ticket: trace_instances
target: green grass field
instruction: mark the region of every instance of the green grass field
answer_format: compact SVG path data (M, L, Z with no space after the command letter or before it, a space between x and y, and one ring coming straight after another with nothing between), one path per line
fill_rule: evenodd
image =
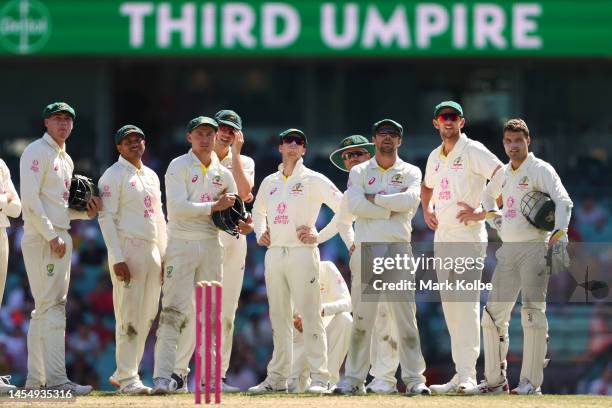
M401 395L380 396L374 395L355 397L338 396L332 395L328 396L272 394L258 396L243 394L224 395L222 403L223 407L255 407L288 407L341 408L371 407L380 408L386 407L449 408L457 407L496 408L520 408L569 407L573 408L590 407L612 407L612 397L605 397L585 395L547 395L539 397L525 396L456 396L408 397ZM185 406L194 406L194 394L183 395L136 397L120 396L110 393L97 392L90 396L78 398L75 403L77 407L128 407L147 408ZM58 407L62 405L56 403L48 403L32 402L17 403L9 402L10 406Z

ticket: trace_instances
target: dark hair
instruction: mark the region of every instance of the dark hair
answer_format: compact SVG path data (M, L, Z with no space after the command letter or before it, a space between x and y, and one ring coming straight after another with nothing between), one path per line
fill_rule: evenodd
M526 137L530 137L530 133L528 127L526 123L523 119L518 118L514 118L509 120L505 123L503 130L505 134L506 131L515 132L522 132Z

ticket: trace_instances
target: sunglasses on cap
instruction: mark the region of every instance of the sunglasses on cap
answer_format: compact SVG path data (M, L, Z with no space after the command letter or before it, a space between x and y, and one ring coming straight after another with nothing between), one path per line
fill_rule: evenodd
M344 160L348 160L353 158L360 157L363 155L368 154L368 152L364 151L349 151L342 154L341 157Z
M392 127L382 127L376 130L376 134L381 135L388 135L392 137L401 137L400 133L396 128Z
M305 144L305 141L301 136L293 134L288 134L290 135L283 136L282 139L282 143L285 144L290 144L294 142L298 145L301 146Z
M442 113L438 114L437 119L440 121L453 121L451 122L457 121L460 117L460 115L458 113L454 112L450 112L446 113Z

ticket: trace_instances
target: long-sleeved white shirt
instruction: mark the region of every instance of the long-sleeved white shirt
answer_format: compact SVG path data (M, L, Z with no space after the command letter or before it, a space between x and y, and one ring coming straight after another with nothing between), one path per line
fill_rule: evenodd
M496 209L495 199L501 195L503 200L502 219L499 235L504 242L528 242L535 241L540 242L549 240L551 233L538 229L529 223L521 211L521 202L525 194L532 191L538 191L548 194L555 204L555 223L554 230L567 230L571 215L573 204L559 177L551 165L530 153L518 169L513 170L510 163L506 164L495 175L486 188L483 203L485 210L490 211Z
M222 166L215 154L211 154L212 160L207 169L194 154L191 150L189 152L176 158L170 163L165 176L166 196L168 211L168 233L170 237L191 240L219 238L219 231L212 221L211 210L214 203L224 193L237 193L237 188L231 171Z
M345 281L340 272L332 261L320 261L319 278L322 308L324 318L330 318L337 314L345 312L351 312L351 298L349 290ZM297 309L294 313L298 314L300 313Z
M87 212L79 212L68 208L69 191L74 167L73 161L64 149L60 148L50 135L46 133L42 137L29 144L24 151L20 159L20 186L23 218L25 231L35 231L49 241L57 237L54 228L69 230L71 219L88 219Z
M10 171L4 161L0 158L0 227L9 227L10 223L8 217L15 218L19 216L21 212L21 202L11 179ZM9 193L11 195L11 199L9 203L8 197Z
M254 185L255 165L254 161L251 157L241 154L240 157L241 164L246 177L249 181L252 187ZM221 165L231 171L232 169L232 153L231 148L225 157L220 161Z
M465 228L474 224L480 224L484 229L484 221L469 221L467 227L455 217L464 208L459 206L457 202L463 202L474 208L481 206L482 194L486 186L487 180L491 178L496 168L502 165L501 161L481 143L468 138L465 134L461 134L459 139L447 157L443 155L443 143L431 152L427 161L424 183L427 188L433 189L432 201L438 222L438 229L457 228Z
M341 198L341 193L327 177L304 166L301 158L296 164L290 177L285 178L283 174L283 165L279 165L279 171L267 176L260 185L253 208L253 217L254 229L258 242L268 226L270 231L271 247L315 246L317 244L303 244L297 236L296 227L303 225L314 227L321 205L325 204L337 213Z
M144 165L139 169L121 156L118 160L104 172L98 183L100 195L103 203L103 209L99 214L99 222L108 251L110 257L115 264L125 261L121 246L121 238L132 238L155 242L159 249L160 255L164 257L167 243L166 228L166 223L162 209L160 182L158 177L153 170Z
M350 171L348 186L346 193L349 212L356 218L355 225L355 242L411 242L411 221L420 202L420 185L422 177L420 168L405 162L398 157L393 166L386 170L379 167L375 158L355 166ZM367 200L364 194L375 194L374 204Z

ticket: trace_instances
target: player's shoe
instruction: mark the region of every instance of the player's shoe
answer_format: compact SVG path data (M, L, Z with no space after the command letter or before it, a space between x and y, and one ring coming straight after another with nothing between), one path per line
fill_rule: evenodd
M444 384L439 384L431 385L429 388L433 394L452 394L457 393L459 385L459 379L457 374L455 374L452 379L448 382Z
M412 396L423 395L431 395L431 391L430 390L425 384L426 383L416 383L411 386L406 388L406 390L405 394L408 395Z
M113 376L115 375L111 375L108 379L109 384L117 388L119 388L121 387L119 381Z
M306 391L311 384L311 380L309 376L301 376L297 378L291 378L287 380L287 387L289 393L302 393Z
M227 385L226 379L222 379L221 384L221 391L224 393L238 393L241 391L239 387L232 386L228 384ZM214 391L214 386L213 389Z
M5 376L0 376L0 394L5 394L10 392L16 390L16 386L10 384L11 375L7 375Z
M93 389L93 387L89 385L81 385L71 381L66 382L66 383L51 387L47 387L47 389L52 390L71 391L74 396L83 396L89 394Z
M187 375L181 375L174 373L172 373L171 378L172 379L177 382L177 387L175 391L175 392L181 394L185 394L189 392L188 387Z
M460 382L457 388L457 392L458 394L467 395L472 395L477 393L478 391L478 385L474 379L470 377L468 377Z
M541 387L535 388L528 379L523 379L519 382L518 386L510 391L510 394L517 395L542 395Z
M374 378L365 388L367 393L384 394L392 394L397 392L396 384L390 382L385 380L381 379Z
M363 382L357 383L344 377L337 385L333 392L336 394L349 395L366 395L366 390Z
M503 382L493 386L489 385L486 380L481 381L477 388L477 391L471 394L484 395L488 395L509 394L509 386L506 378Z
M152 390L150 387L144 385L141 380L137 380L133 382L120 388L118 392L119 394L130 395L147 395L151 394Z
M329 394L331 391L328 382L321 381L317 380L311 382L311 384L306 391L307 393L322 394Z
M170 379L162 377L158 377L153 379L154 385L152 393L157 395L161 395L173 393L177 390L177 381L172 378Z
M267 377L263 382L255 386L249 388L247 392L254 393L267 393L282 392L287 393L287 388L286 381L279 383L275 383L270 380Z

